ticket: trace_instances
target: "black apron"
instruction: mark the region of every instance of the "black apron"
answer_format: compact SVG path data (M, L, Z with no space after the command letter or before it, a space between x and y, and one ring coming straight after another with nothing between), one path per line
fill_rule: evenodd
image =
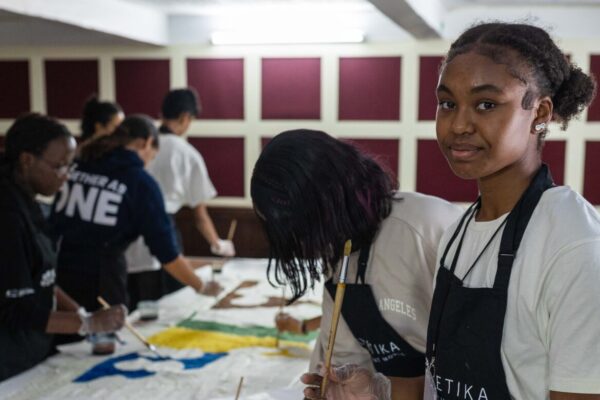
M57 259L55 246L41 226L45 222L40 210L33 210L36 204L29 204L22 198L22 194L17 194L15 198L19 204L19 208L23 210L21 214L32 240L32 247L38 251L41 261L40 265L29 266L32 270L31 282L40 307L46 307L50 310L55 308L54 284ZM30 329L20 329L16 330L0 327L0 381L15 375L40 363L54 352L54 348L52 344L52 335L43 332ZM34 223L34 218L38 219L38 224Z
M399 335L393 327L385 320L381 314L370 285L365 283L365 278L370 249L367 247L360 252L356 279L354 284L347 284L342 309L342 315L353 335L364 349L369 352L374 366L377 371L387 376L394 377L416 377L424 375L424 354L416 350ZM336 286L330 278L324 285L333 299L335 300Z
M467 224L479 208L480 199L465 213L446 247L440 262L429 321L427 344L427 361L428 379L439 399L457 399L468 400L472 399L505 400L511 398L506 380L501 357L501 345L507 302L508 288L514 259L529 221L544 191L553 186L551 175L546 165L542 166L506 220L499 250L497 271L492 288L468 288L463 286L463 280L454 275ZM445 260L449 250L464 226L464 230L460 240L450 268L446 268ZM470 268L474 267L479 257L477 258ZM495 234L488 243L493 241ZM486 250L487 244L480 255Z

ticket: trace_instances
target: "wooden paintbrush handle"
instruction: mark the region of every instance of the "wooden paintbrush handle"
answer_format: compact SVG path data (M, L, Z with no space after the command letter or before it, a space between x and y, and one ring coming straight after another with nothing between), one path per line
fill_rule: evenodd
M335 298L330 331L327 350L325 360L325 371L326 371L321 384L321 397L325 397L328 380L328 376L331 365L331 361L333 353L338 324L341 313L342 305L344 297L346 285L345 283L338 283Z
M128 330L148 347L150 346L150 343L125 319L124 324L125 326ZM101 296L98 296L97 299L104 309L109 309L110 307L109 303L104 300Z

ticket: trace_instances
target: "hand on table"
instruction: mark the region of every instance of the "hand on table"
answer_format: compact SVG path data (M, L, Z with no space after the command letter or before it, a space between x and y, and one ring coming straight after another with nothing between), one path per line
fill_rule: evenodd
M211 246L211 252L216 255L226 257L231 257L235 256L235 248L233 242L229 240L218 239L216 243Z
M203 284L200 290L196 291L200 294L208 296L217 296L221 291L222 293L223 288L219 283L213 280L209 281L203 281Z
M80 334L103 333L111 333L117 331L123 327L128 312L126 307L123 305L114 305L109 308L102 309L90 314L80 315L82 323L80 330Z
M329 372L329 379L327 385L326 400L391 400L391 383L385 376L380 373L374 373L367 369L351 364L347 364L340 366L332 367ZM322 380L322 376L317 374L305 374L301 377L301 381L308 386L304 391L305 399L323 400L320 396L320 387Z
M303 325L303 321L295 318L290 315L286 313L278 313L275 319L276 326L278 330L282 332L289 332L293 333L300 334L304 333L302 329Z

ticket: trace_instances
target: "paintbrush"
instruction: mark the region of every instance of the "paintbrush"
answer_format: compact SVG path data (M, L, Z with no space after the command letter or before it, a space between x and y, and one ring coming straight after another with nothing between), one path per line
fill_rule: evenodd
M241 390L243 383L244 378L243 375L240 379L237 389L235 397L235 400L238 400L241 392Z
M233 219L230 224L230 226L227 237L227 240L232 241L234 237L236 231L237 225L237 219Z
M227 240L232 241L233 241L237 227L237 219L232 219L230 225L228 232L227 239ZM214 272L215 268L222 269L224 264L228 261L230 257L225 257L220 260L220 261L213 263L213 267L211 269L211 280L214 280Z
M125 319L124 324L127 329L138 339L152 352L161 358L166 358L158 353L156 347L152 344L147 341L146 338ZM104 309L109 309L110 307L109 303L104 300L101 296L98 296L97 299Z
M346 285L346 278L349 260L349 256L351 252L352 245L351 244L351 240L346 240L344 248L344 252L341 269L337 285L329 337L327 350L325 360L325 373L321 385L321 397L325 398L326 391L328 380L335 341L339 319L341 312Z

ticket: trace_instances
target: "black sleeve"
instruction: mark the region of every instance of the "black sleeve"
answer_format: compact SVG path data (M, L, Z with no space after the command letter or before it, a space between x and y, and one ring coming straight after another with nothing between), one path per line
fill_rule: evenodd
M31 236L19 214L13 210L0 210L0 265L0 325L14 329L30 329L45 331L51 311L50 307L43 307L47 302L42 301L42 296L49 295L39 291L33 283L31 267L34 261L33 246L31 242Z
M155 180L148 176L148 184L144 186L146 187L143 204L140 210L142 223L141 230L141 234L151 253L163 264L173 261L180 253L176 239L175 232L175 228L166 212L163 197L159 187Z

